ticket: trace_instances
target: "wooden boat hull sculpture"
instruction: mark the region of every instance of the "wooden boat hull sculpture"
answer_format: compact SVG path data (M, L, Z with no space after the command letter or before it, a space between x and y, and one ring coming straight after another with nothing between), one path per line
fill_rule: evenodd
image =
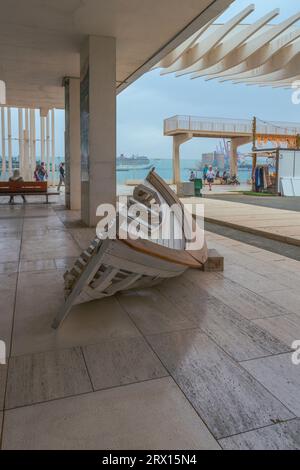
M120 230L115 239L95 237L88 248L79 257L71 270L66 272L64 276L65 286L65 303L53 323L53 328L57 328L66 317L73 305L111 296L121 291L149 287L154 285L165 279L178 276L189 268L201 269L208 257L206 243L202 241L198 249L190 250L188 241L183 237L176 237L176 227L171 236L166 239L149 240L142 238L134 239L120 237ZM136 187L132 197L128 202L128 207L134 204L144 208L145 213L151 212L151 205L154 201L162 210L164 205L170 207L175 205L183 210L182 204L175 194L163 180L152 170L148 175L144 184ZM165 213L158 212L160 225L164 224ZM177 230L182 230L182 221L179 216ZM149 227L144 220L144 233Z

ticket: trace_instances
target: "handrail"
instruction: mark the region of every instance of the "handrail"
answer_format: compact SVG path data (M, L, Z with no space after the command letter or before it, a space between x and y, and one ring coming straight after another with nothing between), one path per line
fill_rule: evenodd
M182 115L178 115L164 120L164 133L179 131L194 132L205 132L240 133L252 135L252 120L246 119L218 118L201 117ZM289 135L293 136L300 133L300 124L296 123L271 121L267 123L257 121L257 134L278 136L279 135Z

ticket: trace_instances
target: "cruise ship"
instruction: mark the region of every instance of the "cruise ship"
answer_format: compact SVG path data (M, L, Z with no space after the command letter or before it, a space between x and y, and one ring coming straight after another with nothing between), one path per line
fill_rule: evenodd
M127 157L123 154L121 154L117 159L117 171L129 171L134 169L135 170L143 170L150 169L152 165L148 157L144 156L140 156L132 155L131 157Z

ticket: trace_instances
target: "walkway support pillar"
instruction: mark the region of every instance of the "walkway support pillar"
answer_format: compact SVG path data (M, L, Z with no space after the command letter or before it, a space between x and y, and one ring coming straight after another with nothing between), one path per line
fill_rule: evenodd
M81 162L80 139L80 78L65 78L64 82L65 88L65 104L66 108L65 117L65 203L67 208L73 210L81 210Z
M83 222L90 226L95 226L99 220L96 215L97 208L101 203L116 205L116 40L112 37L89 36L83 45L81 52L81 83L80 87L81 141L81 214Z
M230 152L230 176L233 176L238 174L238 154L237 150L239 146L244 145L250 142L251 142L251 137L245 137L239 137L233 138L231 139Z
M181 182L180 169L180 146L184 143L188 141L193 137L192 134L188 133L183 133L185 134L180 134L173 136L173 184L177 184Z

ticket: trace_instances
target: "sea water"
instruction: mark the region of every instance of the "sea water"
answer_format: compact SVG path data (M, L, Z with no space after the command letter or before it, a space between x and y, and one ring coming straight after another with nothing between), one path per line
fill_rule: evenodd
M146 176L150 169L131 169L127 171L117 171L117 183L125 185L127 181L138 180L143 180ZM172 179L173 170L172 159L155 159L150 161L151 162L157 173L164 179L168 181ZM188 181L190 174L191 170L196 171L199 167L201 163L199 160L193 159L182 159L180 167L182 181ZM247 182L251 177L251 168L238 168L238 177L241 182ZM201 169L197 172L197 176L202 178L203 173ZM220 170L221 176L224 170Z
M149 168L141 169L135 169L133 168L127 171L117 171L117 183L120 184L125 185L127 181L139 180L144 180L149 171ZM157 173L164 179L168 181L172 181L173 169L173 164L172 159L152 159L151 161L152 167L155 167ZM180 167L181 173L181 181L188 181L191 170L197 171L201 163L198 159L182 159ZM247 182L251 177L251 168L238 168L238 177L241 182ZM59 180L59 171L58 173L59 164L63 161L61 157L56 157L56 180ZM1 166L0 164L0 180L4 181L9 179L9 175L8 171L2 175ZM202 178L202 171L198 171L197 176ZM18 167L18 163L14 161L13 169ZM222 170L220 170L220 174L222 175ZM51 168L47 171L50 172Z

